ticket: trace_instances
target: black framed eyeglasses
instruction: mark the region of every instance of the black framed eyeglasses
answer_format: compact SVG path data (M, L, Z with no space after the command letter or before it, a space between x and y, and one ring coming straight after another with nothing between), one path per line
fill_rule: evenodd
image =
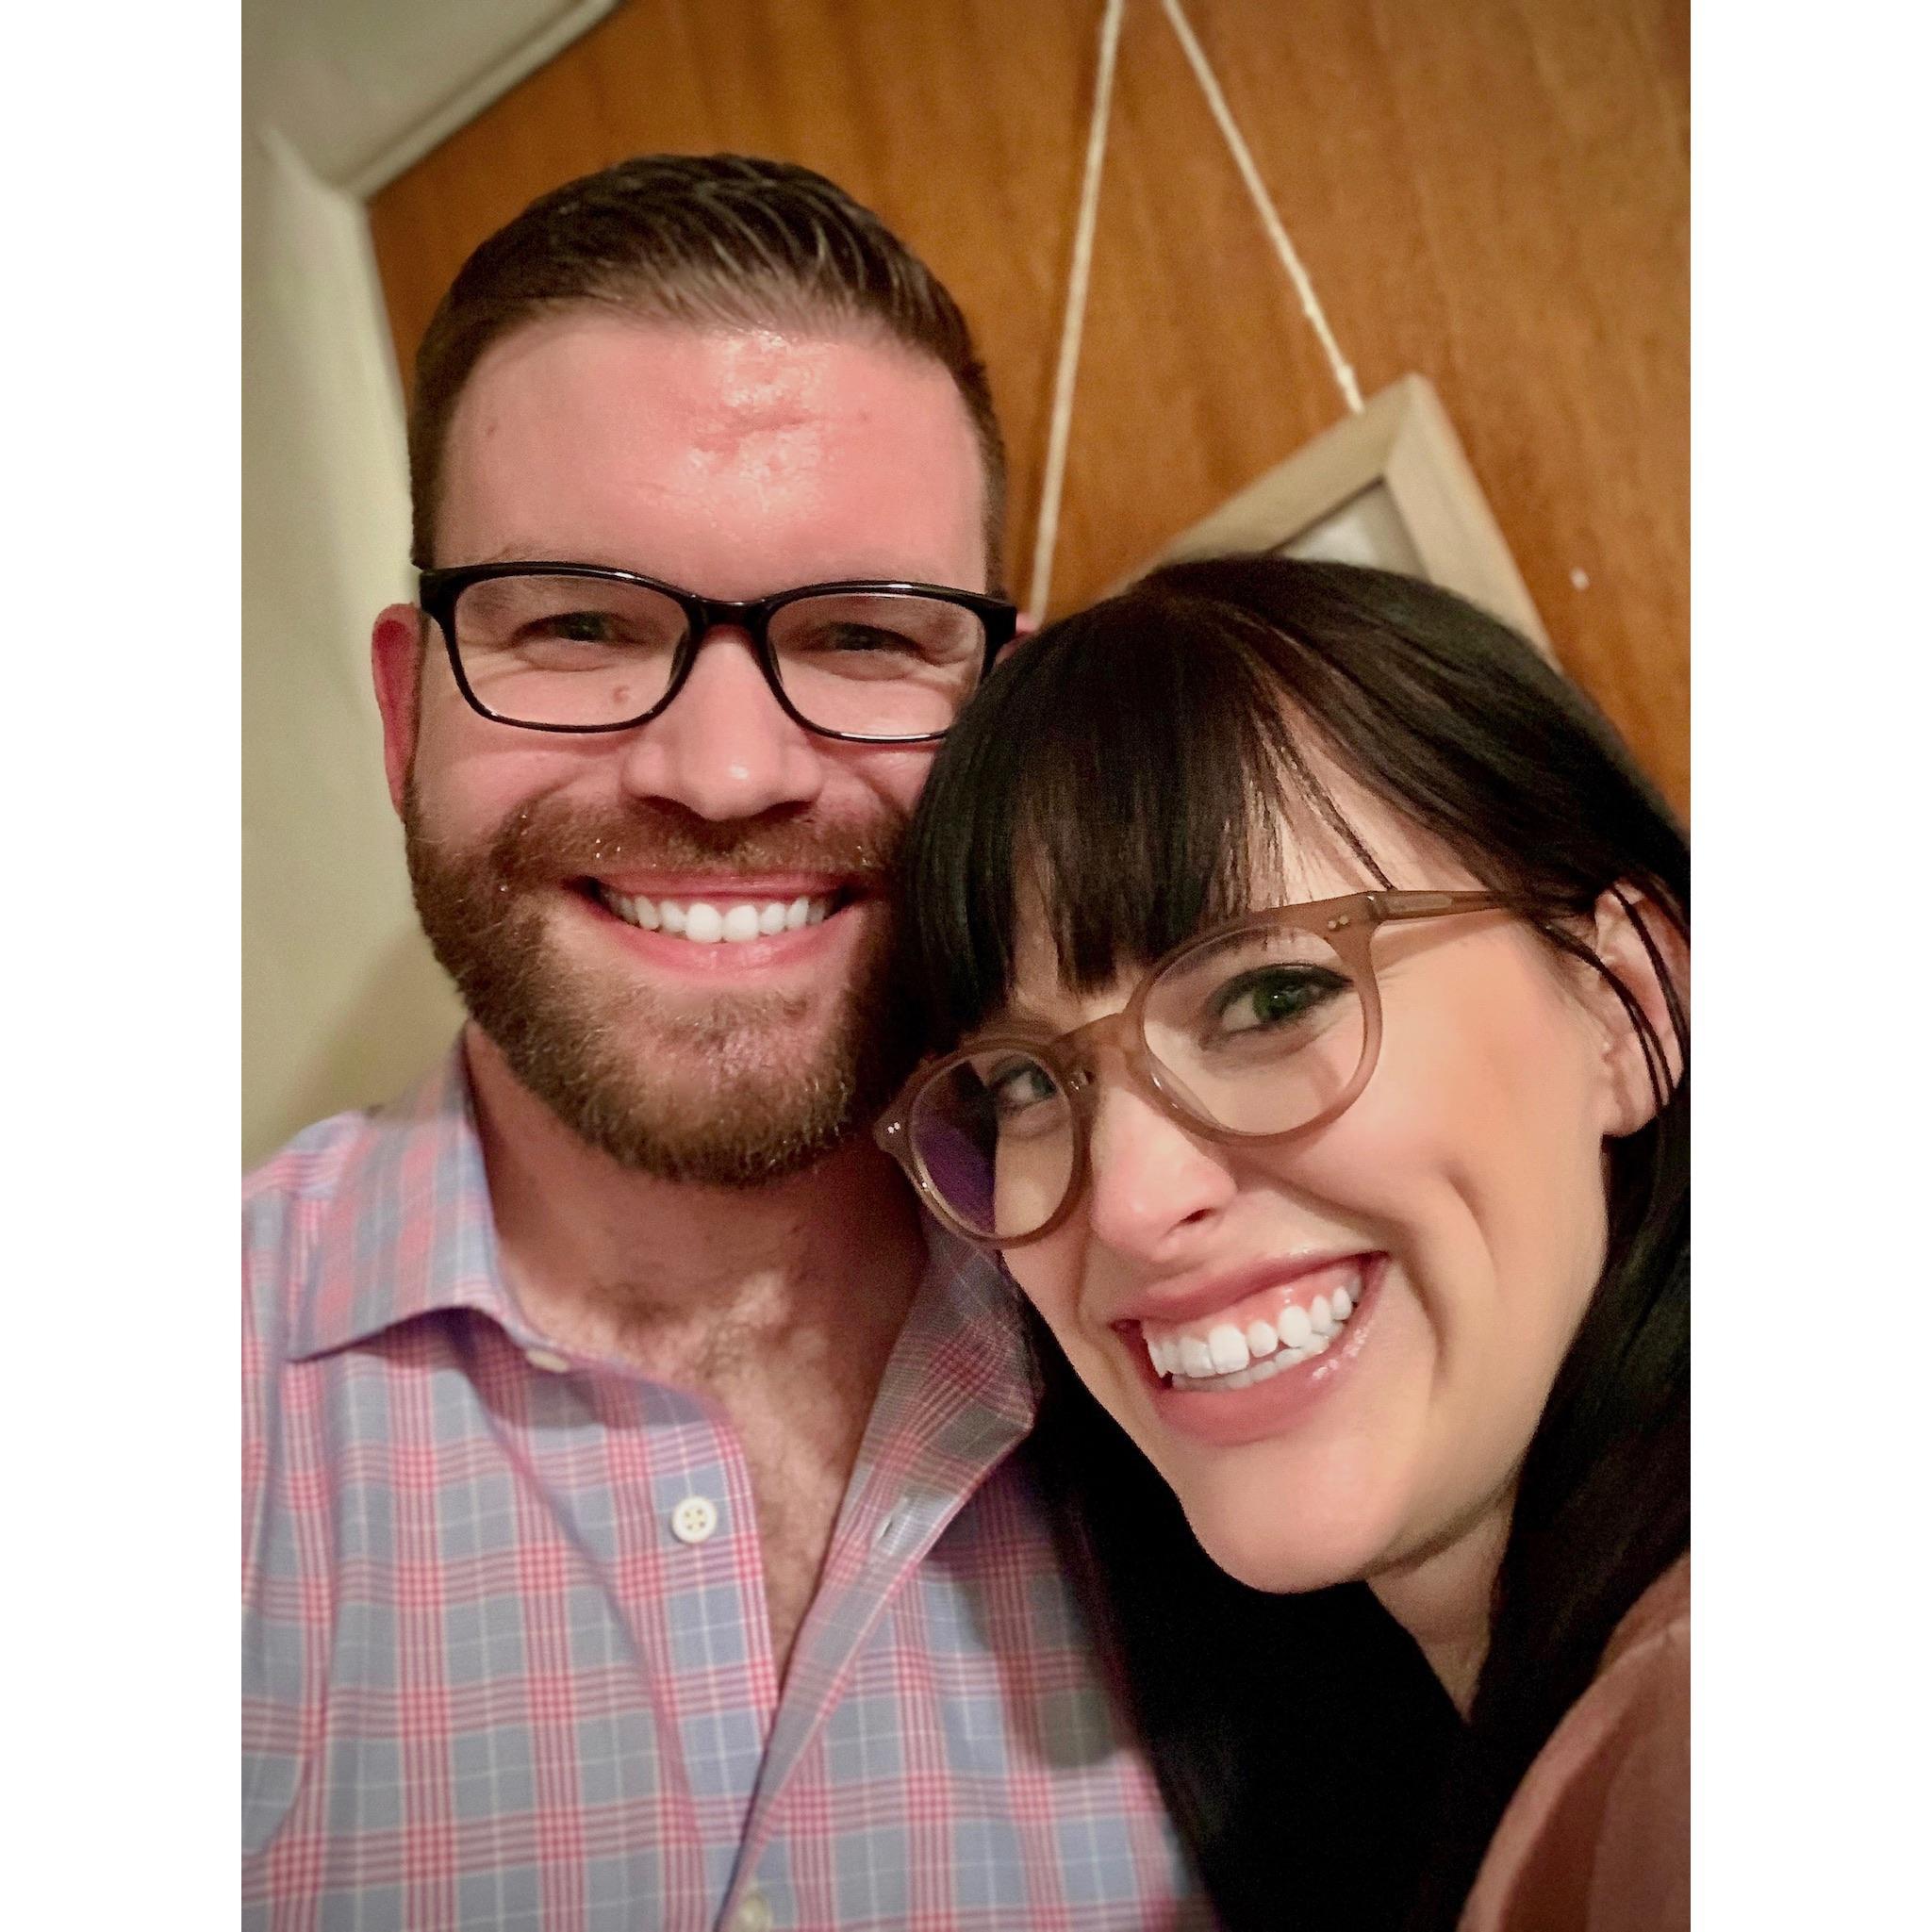
M1001 600L955 588L908 582L855 580L809 585L745 602L712 599L620 569L561 562L504 562L423 571L419 578L419 603L442 635L457 686L473 709L494 721L553 733L624 731L651 720L675 701L708 634L723 625L745 630L776 702L797 724L824 737L866 743L915 744L941 738L1016 629L1016 608Z

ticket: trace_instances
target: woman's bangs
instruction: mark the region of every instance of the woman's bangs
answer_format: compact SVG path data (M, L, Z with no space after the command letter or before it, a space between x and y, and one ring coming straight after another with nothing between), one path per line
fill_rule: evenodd
M1230 613L1141 597L1131 610L1113 603L1059 624L1046 641L1023 646L970 707L940 757L908 860L910 967L940 1007L930 1016L954 1036L979 1024L1011 995L1015 944L1022 921L1044 915L1065 984L1088 993L1178 946L1205 925L1250 908L1255 880L1280 872L1298 824L1338 825L1334 806L1292 741L1280 675L1230 623Z
M1045 911L1062 980L1073 991L1090 992L1181 944L1202 927L1249 908L1255 877L1279 869L1283 821L1304 809L1296 772L1284 757L1280 691L1219 631L1212 636L1137 634L1125 651L1068 652L1068 685L1047 755L1028 770L1015 802L1013 856L1016 877L1031 887L1021 906Z

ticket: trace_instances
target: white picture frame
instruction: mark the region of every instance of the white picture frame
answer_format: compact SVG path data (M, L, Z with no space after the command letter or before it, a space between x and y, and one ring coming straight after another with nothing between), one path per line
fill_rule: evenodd
M1229 552L1263 551L1369 565L1422 577L1457 592L1514 626L1555 661L1547 633L1440 398L1425 376L1408 373L1185 532L1131 576L1137 577L1161 564Z

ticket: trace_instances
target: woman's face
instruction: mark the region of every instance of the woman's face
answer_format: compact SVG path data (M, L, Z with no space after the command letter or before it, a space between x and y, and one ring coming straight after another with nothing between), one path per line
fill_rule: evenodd
M1321 1131L1285 1146L1230 1147L1197 1136L1100 1063L1086 1194L1051 1236L1010 1252L1007 1263L1088 1386L1176 1490L1197 1535L1219 1564L1255 1588L1297 1592L1355 1578L1389 1578L1471 1538L1488 1542L1505 1526L1517 1468L1603 1264L1606 1238L1603 1139L1632 1123L1620 1117L1610 1024L1579 968L1508 915L1484 913L1384 928L1374 942L1385 1030L1374 1077L1349 1109ZM1092 999L1068 994L1039 925L1021 926L1013 1012L1066 1030L1125 1005L1140 967ZM1385 810L1336 788L1352 822L1397 887L1463 888L1477 883ZM1353 859L1301 849L1290 875L1257 887L1257 907L1357 891L1375 883Z

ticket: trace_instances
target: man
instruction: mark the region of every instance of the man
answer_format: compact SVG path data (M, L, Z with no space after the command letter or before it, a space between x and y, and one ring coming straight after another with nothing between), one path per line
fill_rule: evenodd
M388 776L424 928L471 1015L453 1061L397 1107L313 1128L254 1177L249 1202L245 1894L251 1925L1122 1927L1206 1922L1147 1771L1109 1705L1015 1452L1032 1412L1014 1312L993 1265L925 1224L865 1130L904 1065L885 951L892 849L944 730L1015 625L987 589L998 569L1002 460L983 374L951 299L871 216L805 170L731 157L648 157L559 190L483 245L456 279L421 347L409 432L421 604L384 610L372 641Z

